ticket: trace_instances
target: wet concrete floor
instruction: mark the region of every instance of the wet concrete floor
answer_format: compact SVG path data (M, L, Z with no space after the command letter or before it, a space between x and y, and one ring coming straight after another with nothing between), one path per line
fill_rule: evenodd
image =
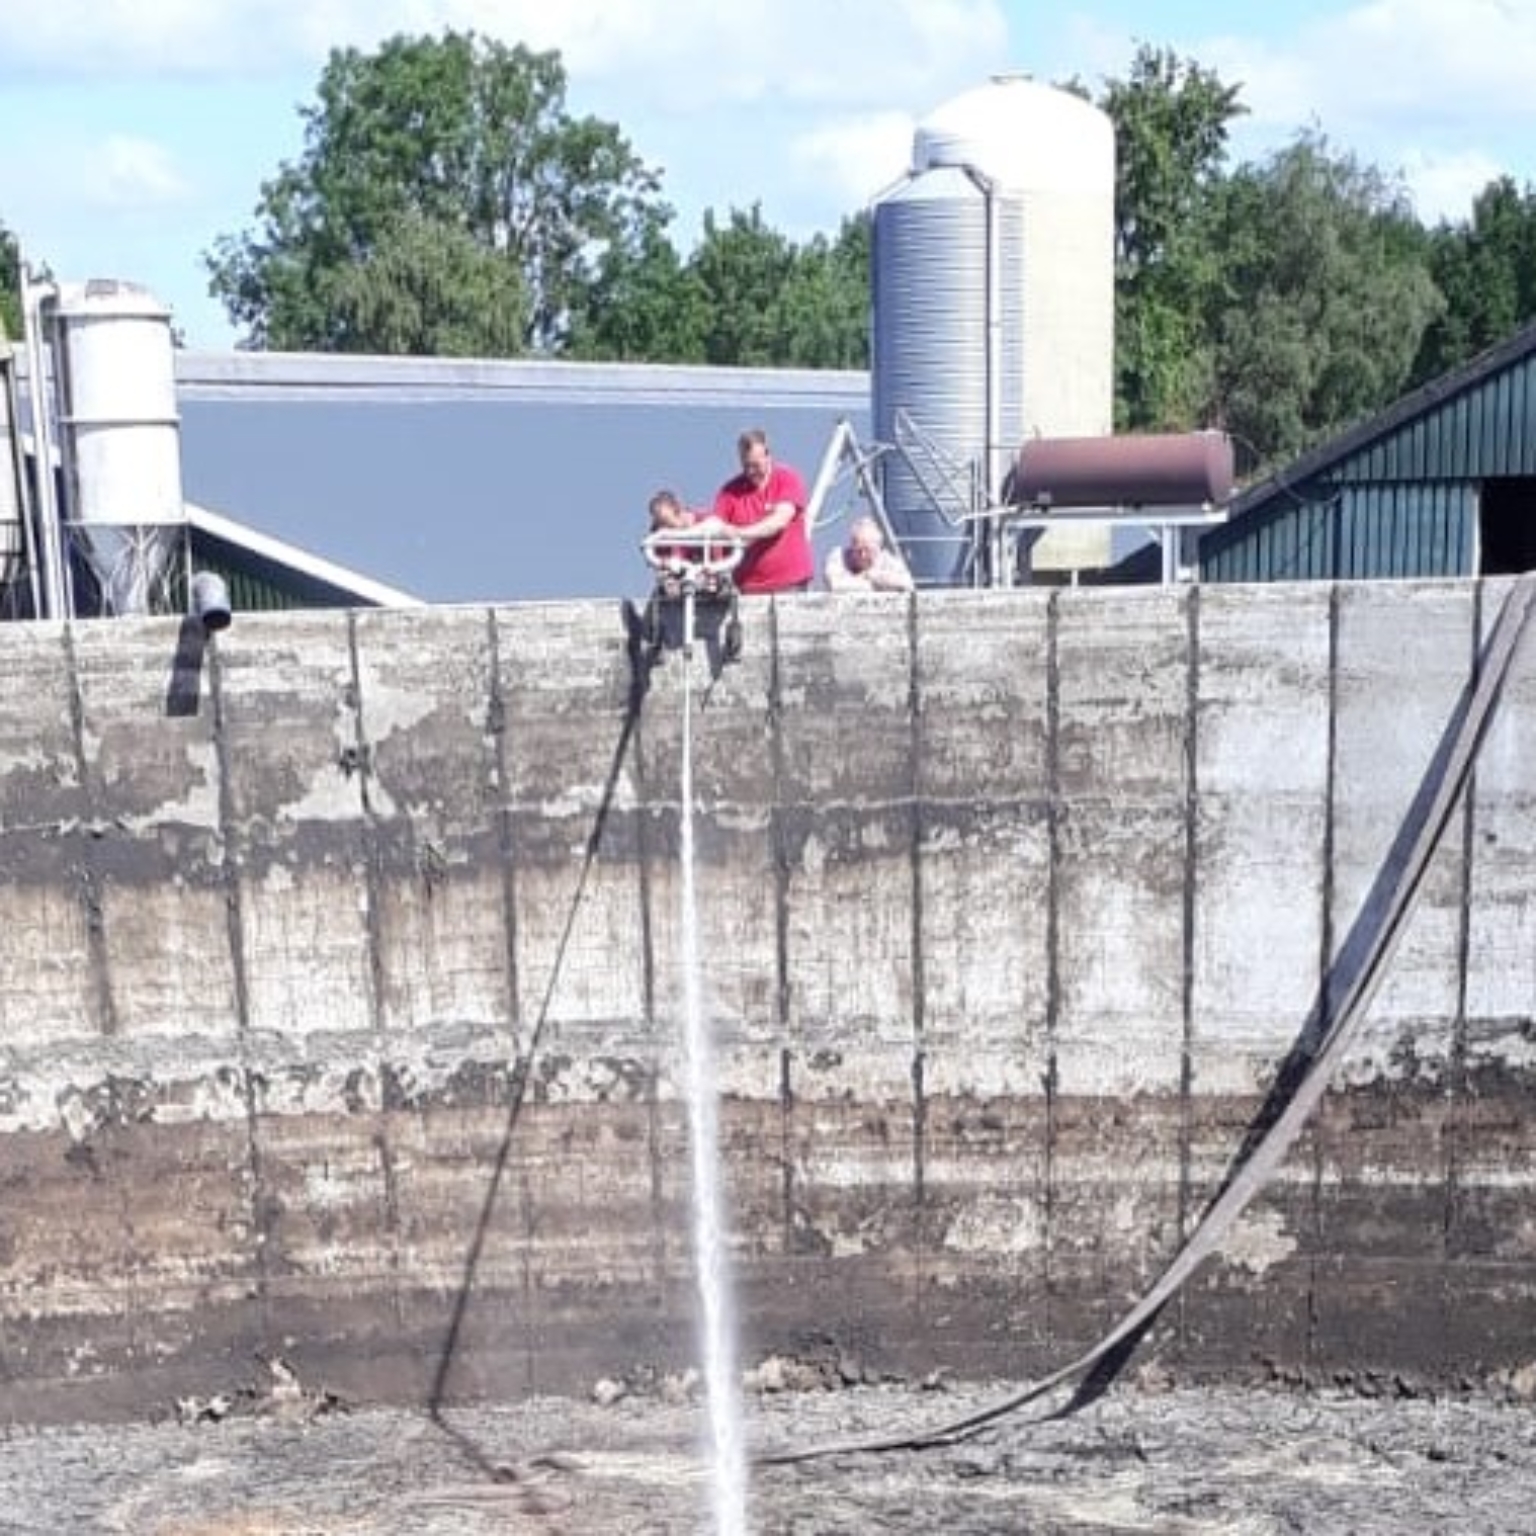
M1382 1536L1443 1531L1472 1536L1536 1531L1536 1411L1524 1401L1365 1397L1333 1392L1117 1389L1071 1417L1043 1422L1010 1415L962 1444L927 1450L848 1455L752 1470L748 1501L752 1533L1027 1533L1043 1536L1144 1532L1250 1536L1295 1532ZM0 1442L0 1531L9 1536L504 1536L507 1532L676 1536L712 1532L707 1479L697 1450L703 1418L698 1403L630 1393L611 1402L544 1399L430 1415L305 1401L222 1404L161 1423L6 1429ZM1008 1398L1007 1384L939 1391L883 1386L753 1396L746 1404L748 1438L754 1450L917 1431Z

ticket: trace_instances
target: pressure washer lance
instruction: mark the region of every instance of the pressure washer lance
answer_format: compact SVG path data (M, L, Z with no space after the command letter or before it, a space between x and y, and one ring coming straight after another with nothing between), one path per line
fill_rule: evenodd
M695 629L695 599L701 597L730 603L728 627L738 624L733 573L745 552L745 544L738 536L684 529L658 529L641 541L642 554L659 575L650 610L654 616L656 600L681 600L683 607L683 650L686 660L692 658Z

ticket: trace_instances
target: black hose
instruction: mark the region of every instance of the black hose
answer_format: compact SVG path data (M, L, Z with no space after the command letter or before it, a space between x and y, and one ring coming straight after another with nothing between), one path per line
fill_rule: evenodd
M1475 684L1459 705L1357 924L1374 928L1308 1063L1264 1134L1258 1138L1160 1278L1107 1334L1082 1355L1047 1376L980 1410L922 1429L860 1439L822 1442L758 1453L752 1460L759 1466L783 1465L839 1455L925 1449L957 1442L1082 1377L1084 1383L1057 1416L1071 1412L1103 1391L1160 1313L1201 1264L1216 1251L1244 1209L1271 1178L1328 1086L1334 1067L1352 1039L1381 980L1429 864L1465 786L1500 697L1536 594L1536 577L1520 577L1508 594L1493 632L1478 659ZM1340 957L1355 947L1346 943Z

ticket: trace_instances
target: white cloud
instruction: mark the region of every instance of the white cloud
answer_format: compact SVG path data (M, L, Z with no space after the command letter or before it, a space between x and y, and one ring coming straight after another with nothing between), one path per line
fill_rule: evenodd
M666 37L665 21L687 28L708 12L701 0L640 4L598 0L52 0L44 7L7 6L0 14L0 56L10 70L112 74L118 77L171 73L214 74L238 71L319 67L333 47L370 47L394 33L427 34L451 27L543 48L569 48L568 65L598 68L618 65L624 58L648 54Z
M192 189L177 168L172 154L160 144L127 135L111 135L100 145L88 148L81 157L74 185L83 201L101 208L141 212L177 204L189 198Z
M1183 43L1181 49L1242 89L1242 99L1257 126L1297 125L1315 119L1341 138L1355 123L1375 126L1527 120L1536 115L1536 98L1528 84L1536 68L1536 6L1500 0L1461 0L1453 7L1436 0L1372 0L1297 29L1287 40L1228 35Z
M915 118L901 112L887 112L829 121L797 138L791 152L798 168L822 181L834 198L851 210L868 202L902 176L910 165Z
M1335 5L1306 22L1277 7L1259 17L1227 8L1223 33L1153 37L1156 43L1211 70L1226 84L1237 86L1247 114L1232 125L1234 159L1260 159L1308 128L1322 132L1333 149L1353 154L1390 176L1402 175L1424 220L1466 217L1472 197L1497 175L1529 179L1536 120L1536 2L1523 0L1360 0ZM1065 24L1068 54L1091 83L1123 75L1146 28L1135 35L1096 22L1090 14L1075 13Z
M112 215L111 226L165 229L168 219L184 214L198 192L168 147L145 138L115 132L100 136L80 133L50 136L34 153L16 158L0 167L0 207L10 228L29 241L36 231L103 230L103 213Z
M1536 71L1536 7L1523 0L1458 0L1454 6L1439 0L1375 0L1346 10L1338 18L1301 35L1301 51L1328 92L1331 107L1341 110L1352 101L1357 112L1436 118L1498 113L1528 119L1536 115L1536 101L1529 84Z
M718 99L761 99L781 93L800 98L878 99L911 90L954 67L1002 67L1008 28L1000 0L742 0L728 6L717 0L52 0L45 6L6 5L0 12L0 69L6 72L95 73L123 76L320 67L332 47L371 47L394 33L431 34L450 28L560 52L571 76L625 80L640 99L666 97L684 106L691 92Z
M1402 167L1403 175L1412 192L1415 211L1422 222L1433 224L1443 220L1455 222L1469 218L1474 200L1492 181L1507 173L1505 168L1487 155L1478 151L1444 154L1427 151L1415 151L1408 154Z

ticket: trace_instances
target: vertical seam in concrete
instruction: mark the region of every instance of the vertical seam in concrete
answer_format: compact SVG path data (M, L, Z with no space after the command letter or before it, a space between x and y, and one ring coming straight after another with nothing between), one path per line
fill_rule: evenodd
M1182 900L1181 1014L1182 1020L1180 1091L1182 1120L1180 1158L1179 1229L1186 1232L1191 1205L1190 1175L1194 1080L1194 1004L1196 901L1199 826L1198 729L1201 678L1200 593L1198 585L1188 588L1185 604L1187 660L1186 679L1184 850L1184 874Z
M654 1046L657 1028L655 929L652 913L654 894L651 865L653 856L651 826L653 804L647 762L643 701L632 677L635 718L633 750L636 821L635 827L642 979L642 1006L645 1025ZM638 669L643 663L636 659L631 664Z
M1192 583L1184 595L1186 662L1184 753L1184 833L1181 932L1181 1022L1177 1220L1181 1243L1189 1233L1193 1198L1191 1186L1195 1116L1194 1021L1196 894L1199 848L1199 787L1198 773L1200 670L1200 587ZM1187 1297L1182 1287L1178 1298L1178 1332L1185 1335Z
M657 1013L656 925L652 917L656 890L652 879L654 803L647 762L643 684L645 661L637 650L630 653L630 707L634 710L633 770L642 988L642 1017L650 1055L645 1078L646 1135L651 1256L658 1308L664 1311L668 1260L668 1218L664 1170L667 1160L663 1143L665 1128L660 1095L662 1045Z
M540 1387L539 1369L540 1359L536 1304L539 1300L536 1279L537 1227L530 1171L524 1164L520 1169L519 1190L523 1240L518 1246L521 1285L520 1316L528 1322L522 1330L525 1378L530 1392L536 1393Z
M1443 1149L1443 1193L1441 1270L1444 1307L1451 1305L1448 1266L1452 1261L1460 1204L1460 1155L1464 1108L1469 1087L1467 995L1471 948L1471 910L1476 849L1476 814L1477 767L1475 759L1469 770L1461 807L1462 847L1456 943L1457 953L1456 997L1447 1067L1447 1107ZM1470 685L1475 688L1478 680L1483 616L1484 584L1478 580L1472 585L1468 668Z
M776 1022L782 1038L788 1038L790 1010L788 895L789 880L786 823L788 813L783 801L785 789L784 749L782 735L783 713L781 657L777 599L772 599L769 610L770 648L769 696L769 723L773 792L773 804L770 810L775 903Z
M520 1022L520 989L517 950L517 875L512 813L512 793L508 760L509 719L502 668L498 618L495 608L487 608L487 641L489 648L490 697L488 702L487 729L493 740L493 770L495 777L498 843L503 914L504 962L508 1029L514 1041L514 1057L518 1048L517 1034Z
M1339 640L1341 595L1338 583L1332 583L1329 590L1328 610L1327 708L1325 796L1321 883L1319 986L1323 1004L1317 1026L1320 1031L1327 1027L1333 1016L1332 974L1335 943L1334 922L1335 892L1336 782L1337 766L1339 690Z
M90 962L93 999L100 1033L108 1038L117 1035L119 1027L112 986L110 959L106 936L105 896L103 879L93 851L94 838L106 832L100 822L98 802L85 745L84 705L72 624L64 624L62 638L65 659L72 742L85 815L76 870Z
M1320 1034L1331 1026L1334 1004L1331 985L1335 940L1336 788L1338 764L1339 665L1342 588L1337 581L1330 583L1328 601L1327 708L1324 819L1320 903L1320 944L1318 990L1323 1003L1315 1022ZM1311 1140L1311 1204L1312 1252L1308 1264L1307 1304L1303 1359L1308 1366L1315 1360L1319 1327L1319 1256L1322 1250L1323 1208L1323 1141L1315 1130Z
M379 1075L379 1102L373 1140L379 1162L393 1299L397 1322L403 1317L401 1229L398 1184L390 1137L391 1101L396 1097L384 1018L384 966L382 920L381 837L378 812L370 789L373 775L372 746L368 735L362 684L357 614L350 610L346 614L351 702L353 711L364 868L365 923L368 943L369 1007Z
M491 692L487 724L494 738L494 750L507 1006L507 1028L513 1045L505 1089L509 1115L517 1117L533 1070L532 1058L524 1058L522 983L518 956L519 922L518 856L514 820L514 788L512 770L512 725L497 609L487 608ZM517 1212L521 1220L521 1241L516 1244L519 1286L519 1316L529 1322L522 1330L524 1377L530 1391L536 1387L538 1359L534 1319L537 1296L534 1284L535 1221L527 1171L519 1166ZM531 1051L536 1041L538 1023L536 1019L526 1048Z
M273 1347L270 1296L272 1234L262 1145L259 1132L260 1114L257 1098L256 1072L252 1058L250 984L246 955L240 837L235 823L228 735L220 651L216 637L208 642L210 700L213 708L213 744L218 781L217 798L227 932L230 954L240 1058L239 1079L246 1124L246 1151L250 1181L249 1201L253 1241L260 1339L265 1349Z
M795 1187L793 1145L793 1125L794 1095L792 1073L792 1055L787 1045L781 1044L779 1055L779 1089L781 1176L781 1239L785 1256L793 1255L795 1240L794 1208L795 1202Z
M794 1149L794 1053L789 1037L788 920L788 857L785 845L783 798L785 773L782 734L782 683L777 598L769 601L769 642L768 717L772 802L769 808L769 844L773 867L776 983L775 988L776 1027L781 1045L780 1068L780 1105L783 1169L781 1184L782 1220L787 1253L794 1253L796 1188Z
M384 969L379 868L380 853L378 819L371 788L373 772L371 744L367 736L357 635L357 614L350 610L346 614L349 670L349 689L353 718L353 735L356 748L356 770L363 831L365 921L368 943L369 1015L380 1053L381 1074L388 1070L384 1057L383 1022Z
M924 915L922 842L925 821L921 756L921 686L919 660L917 603L914 596L907 602L907 644L909 675L907 703L909 735L909 832L911 903L910 945L912 974L913 1074L913 1162L914 1202L919 1231L916 1247L920 1269L924 1246L920 1230L925 1202L926 1142L925 1055L926 1029L926 985L923 952Z
M1047 825L1046 964L1045 1073L1044 1077L1045 1119L1042 1178L1042 1221L1043 1243L1042 1278L1046 1338L1053 1336L1052 1295L1055 1200L1055 1165L1058 1085L1057 1036L1060 1003L1059 878L1061 858L1060 701L1059 646L1059 592L1052 591L1047 603L1046 668L1046 809Z

